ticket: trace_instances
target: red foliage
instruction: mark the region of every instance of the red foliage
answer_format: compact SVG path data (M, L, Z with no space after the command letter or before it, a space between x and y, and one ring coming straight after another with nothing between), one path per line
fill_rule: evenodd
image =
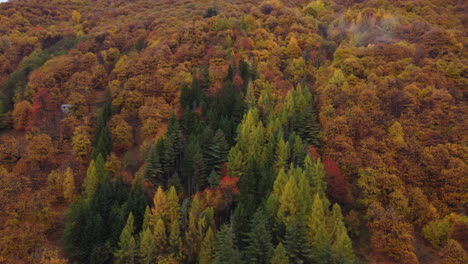
M216 50L214 46L213 45L209 45L206 50L206 58L213 58L216 54Z
M235 88L240 89L244 83L244 81L240 75L238 74L236 74L233 79L233 84Z
M309 148L309 152L314 159L314 160L318 160L316 159L320 158L320 154L318 152L316 147L312 145ZM335 163L336 165L336 162Z
M242 47L247 50L251 50L253 47L253 41L250 39L246 37L244 37L241 41L241 43L240 41Z
M235 177L231 177L226 175L220 179L220 182L218 186L214 188L207 188L200 192L198 192L194 195L198 196L207 206L215 208L218 210L222 210L228 207L231 203L235 197L240 192L238 186L239 178Z
M328 185L327 192L332 201L337 202L341 204L345 204L349 203L348 196L347 184L344 177L335 160L326 160L323 162L325 171L325 179Z
M32 105L30 122L29 127L39 126L40 121L43 121L47 123L47 120L50 120L50 114L53 114L53 110L51 105L50 104L50 97L48 91L44 88L40 88L34 97L34 104Z

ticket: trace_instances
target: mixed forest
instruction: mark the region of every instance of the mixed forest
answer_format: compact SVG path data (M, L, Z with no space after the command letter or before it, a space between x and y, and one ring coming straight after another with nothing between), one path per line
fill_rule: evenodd
M216 264L351 264L355 263L468 264L468 144L468 63L467 50L468 2L461 0L107 0L11 0L0 5L0 263L64 264L69 263L167 264L187 263Z

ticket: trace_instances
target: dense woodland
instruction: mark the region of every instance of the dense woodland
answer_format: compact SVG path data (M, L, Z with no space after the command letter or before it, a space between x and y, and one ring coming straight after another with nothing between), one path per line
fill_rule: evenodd
M0 263L142 263L290 264L415 263L468 264L468 218L466 214L468 198L468 113L467 2L462 0L230 0L14 0L0 4ZM69 111L60 110L63 104L70 105Z

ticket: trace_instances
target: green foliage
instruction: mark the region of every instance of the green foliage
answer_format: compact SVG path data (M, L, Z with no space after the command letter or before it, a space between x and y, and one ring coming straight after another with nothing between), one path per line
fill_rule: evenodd
M139 246L138 250L139 262L142 264L151 264L156 262L157 260L156 244L153 233L150 228L145 228L140 234Z
M286 229L286 233L284 242L286 250L290 263L296 263L300 264L311 263L312 257L312 253L310 245L306 237L306 229L302 222L296 220L287 225Z
M134 236L134 218L131 212L128 217L127 222L120 236L120 240L118 244L119 250L114 254L115 258L115 263L122 264L131 264L136 263L136 249L137 245Z
M247 238L245 240L247 244L244 255L247 262L250 263L262 263L269 264L273 254L273 249L271 233L267 225L267 220L261 207L254 215L251 222L250 227L250 232L247 234Z
M288 264L290 263L288 258L286 250L282 243L280 242L277 246L274 251L273 256L270 263L273 264Z
M237 264L241 263L240 259L240 255L238 250L235 244L234 234L231 227L227 225L223 225L217 235L215 247L214 264Z

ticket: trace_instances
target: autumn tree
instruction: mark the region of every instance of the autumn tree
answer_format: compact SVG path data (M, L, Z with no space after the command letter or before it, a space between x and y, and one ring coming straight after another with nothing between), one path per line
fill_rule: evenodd
M46 134L40 134L32 137L29 143L28 150L28 154L29 159L35 162L42 164L47 161L50 161L51 156L54 154L54 147L52 143L52 140L50 136Z
M88 128L85 126L78 126L73 130L72 145L72 149L75 156L81 163L85 163L87 158L91 152L92 146L92 145L91 141L89 137Z
M118 151L124 151L129 149L133 144L133 135L131 126L127 123L123 117L119 115L114 115L110 121L109 122L109 127L112 134L112 137L114 141L114 148Z
M29 123L30 116L31 114L32 108L31 104L27 101L22 101L14 105L15 106L13 112L13 124L15 129L19 131L23 131L28 127Z

